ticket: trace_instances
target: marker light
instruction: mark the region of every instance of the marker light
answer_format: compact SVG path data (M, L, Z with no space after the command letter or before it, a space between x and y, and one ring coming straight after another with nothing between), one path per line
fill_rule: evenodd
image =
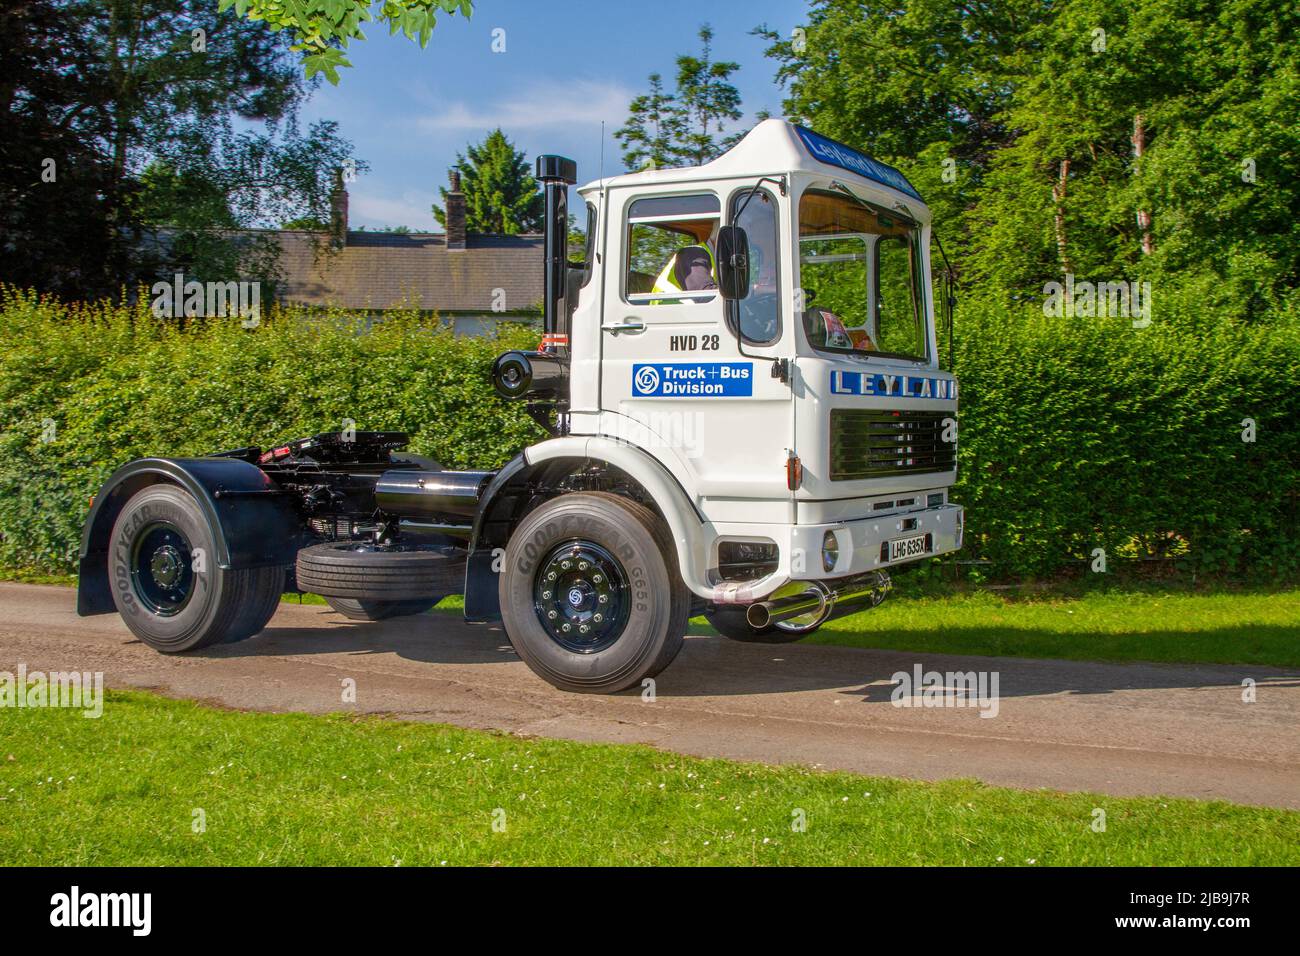
M801 486L802 480L802 466L799 457L791 453L787 458L786 469L787 485L788 489L792 491L796 490Z

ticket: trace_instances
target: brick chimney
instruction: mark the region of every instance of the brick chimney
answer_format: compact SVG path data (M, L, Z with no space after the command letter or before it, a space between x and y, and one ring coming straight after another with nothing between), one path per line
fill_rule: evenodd
M331 211L330 216L330 232L332 244L340 248L346 244L346 240L348 228L348 194L344 185L343 170L340 168L335 171L334 184L330 194Z
M448 250L464 250L466 246L465 198L461 190L460 172L453 168L450 172L450 187L445 200L445 222L446 244Z

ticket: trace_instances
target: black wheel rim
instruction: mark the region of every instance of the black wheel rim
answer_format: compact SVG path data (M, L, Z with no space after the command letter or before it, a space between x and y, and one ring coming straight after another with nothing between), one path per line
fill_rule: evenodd
M132 554L131 577L133 590L141 605L154 614L167 617L177 614L185 607L193 593L194 575L191 560L191 547L183 533L172 524L163 522L148 525L136 539Z
M573 653L592 654L609 647L619 639L627 622L630 604L626 573L616 558L603 547L589 541L575 540L556 546L539 565L534 584L534 597L537 616L548 635L560 646Z

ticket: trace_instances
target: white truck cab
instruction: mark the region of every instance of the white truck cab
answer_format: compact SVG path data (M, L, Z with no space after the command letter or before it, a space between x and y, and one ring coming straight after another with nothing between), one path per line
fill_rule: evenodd
M728 153L701 167L646 171L593 182L579 189L595 229L589 240L589 262L568 322L571 369L568 436L528 449L530 461L561 453L578 441L626 459L629 449L655 460L681 492L660 505L674 532L683 579L694 595L713 603L746 605L777 594L803 593L806 581L828 585L961 547L963 511L947 497L956 474L957 382L939 367L929 255L930 211L900 172L798 126L772 119L762 122ZM720 230L741 225L748 241L748 289L741 299L725 300L721 288L666 291L653 285L679 248L705 245L716 259Z

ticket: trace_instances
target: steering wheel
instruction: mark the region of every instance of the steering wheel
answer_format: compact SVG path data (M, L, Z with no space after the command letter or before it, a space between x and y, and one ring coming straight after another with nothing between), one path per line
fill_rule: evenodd
M767 343L776 338L779 328L779 300L777 294L773 293L753 293L739 302L739 319L741 332L745 339L757 343Z

